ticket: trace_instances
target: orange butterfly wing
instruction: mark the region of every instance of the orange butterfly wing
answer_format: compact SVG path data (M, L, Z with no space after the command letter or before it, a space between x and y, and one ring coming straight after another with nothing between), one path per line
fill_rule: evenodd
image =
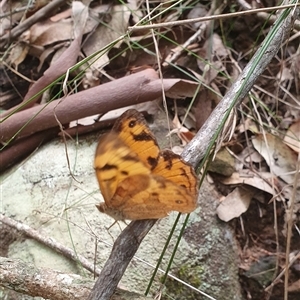
M194 170L192 166L183 160L181 156L176 154L169 150L163 150L160 155L159 160L157 165L153 171L153 174L156 174L162 176L167 179L171 181L182 188L186 189L186 193L190 196L191 200L190 202L191 212L196 208L197 201L198 187L198 180Z
M94 166L102 195L106 203L109 203L113 197L120 183L128 177L139 174L150 175L151 171L142 163L136 153L132 152L130 148L120 139L117 134L112 132L103 136L99 141L96 152Z
M160 150L155 137L149 128L142 114L137 111L133 109L129 109L121 115L115 123L112 130L117 133L119 137L132 151L136 153L142 162L152 170L156 167L160 154Z
M181 159L181 157L167 150L161 152L154 137L142 115L135 110L128 110L117 120L111 132L100 139L96 152L95 163L95 168L97 177L105 202L97 206L100 211L108 214L117 220L129 219L133 220L150 219L158 219L167 216L169 212L174 210L185 213L189 213L196 208L197 182L197 178L192 167Z

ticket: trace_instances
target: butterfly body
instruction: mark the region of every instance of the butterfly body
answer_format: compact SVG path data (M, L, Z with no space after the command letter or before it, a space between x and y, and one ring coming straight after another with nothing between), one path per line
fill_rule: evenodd
M141 114L135 110L128 110L117 120L111 132L103 136L98 143L95 159L95 166L96 174L105 203L101 203L97 207L100 211L105 213L117 220L129 219L130 220L157 219L165 217L173 210L184 213L188 213L196 209L197 179L192 167L181 159L181 157L168 150L161 151L152 132Z

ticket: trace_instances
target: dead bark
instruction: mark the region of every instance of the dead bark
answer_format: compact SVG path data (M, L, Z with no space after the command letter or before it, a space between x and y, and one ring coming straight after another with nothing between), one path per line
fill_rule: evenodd
M33 265L19 260L15 260L8 258L0 257L0 286L10 289L23 294L35 297L42 297L46 299L57 300L80 300L87 299L94 282L94 280L80 276L76 274L67 274L50 269L44 268L37 268ZM113 297L114 300L122 300L126 299L139 300L144 300L151 299L140 295L119 289Z
M102 114L114 109L144 102L155 100L161 96L162 83L157 74L153 69L146 69L146 70L122 78L66 97L58 100L53 101L45 105L38 105L20 112L15 113L2 121L0 141L6 142L13 138L19 138L31 135L36 132L56 127L60 124L67 124L74 120L97 114ZM196 83L178 79L164 79L163 83L166 94L171 96L176 95L174 98L182 96L182 90L186 97L192 96L196 90L198 85Z

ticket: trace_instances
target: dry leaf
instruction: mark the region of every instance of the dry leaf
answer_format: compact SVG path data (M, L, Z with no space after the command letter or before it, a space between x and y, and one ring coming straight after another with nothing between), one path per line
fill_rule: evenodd
M125 34L127 29L129 20L131 13L129 9L126 5L116 5L111 8L110 15L110 20L107 22L101 21L105 23L105 24L98 23L100 24L89 38L88 38L83 47L83 51L87 56L92 54L98 51L112 42L118 38L122 35ZM100 57L93 63L92 68L97 69L101 69L110 61L106 53L105 53Z
M202 17L206 16L208 12L207 9L204 5L198 3L190 10L187 16L187 19L193 19ZM195 30L197 30L200 26L203 23L201 22L196 22L189 25Z
M263 156L267 163L270 169L274 174L282 179L289 184L294 184L294 179L297 161L297 157L296 153L292 151L289 147L284 144L281 139L273 135L269 134L265 134L265 140L264 135L258 134L252 140L253 145L258 152Z
M61 13L57 16L55 16L42 22L39 22L33 25L30 29L30 44L36 47L43 47L47 46L51 44L58 43L64 41L68 41L73 38L78 36L82 32L85 34L91 31L92 27L92 21L89 22L89 25L86 25L86 21L88 17L88 7L84 5L78 1L72 1L72 18L62 18L62 16L68 17L70 13L68 9L64 14Z
M298 120L298 121L292 124L286 133L285 137L284 138L284 143L292 149L298 153L300 153L300 120Z
M300 279L295 282L289 285L288 290L290 292L300 292Z
M170 134L174 133L178 133L177 134L183 145L185 145L196 135L193 133L185 127L182 124L179 119L177 115L175 115L172 121L174 128L175 129L171 130Z
M272 180L272 176L274 182L275 180L274 176L271 173L267 172L261 172L260 171L259 176L252 172L247 170L241 170L239 173L235 172L229 177L224 178L220 180L222 184L229 185L240 184L244 184L252 186L258 189L268 193L272 195L274 195L274 190L271 185Z
M29 50L29 46L25 43L21 42L19 43L18 43L12 48L8 58L7 61L9 64L13 65L16 70L18 70L18 65L23 62L27 55Z
M131 16L132 20L135 24L139 22L143 17L143 14L141 9L139 9L140 3L139 5L139 1L135 0L127 0L127 5L132 13Z
M199 69L204 72L204 77L207 84L208 84L214 80L218 74L218 73L226 70L222 60L227 57L229 53L222 41L222 40L218 34L213 34L211 38L206 41L203 46L200 50L198 54L203 59L198 59L197 62ZM206 60L210 61L209 69L207 69L208 65Z
M238 217L247 210L250 204L251 199L255 193L252 189L238 187L235 189L229 194L224 199L217 208L217 214L220 219L226 222L227 222L234 218Z
M289 67L288 69L285 65L282 70L281 68L280 71L277 75L276 77L280 82L281 83L288 80L293 80L294 78Z
M30 44L37 46L45 46L62 41L70 40L73 32L72 27L72 22L71 18L67 19L61 20L57 22L53 22L49 19L42 22L39 22L33 25L30 30Z
M200 129L212 112L217 105L220 101L220 96L219 96L214 92L209 89L201 89L197 95L194 104L192 108L192 111L195 116L196 122L196 130Z

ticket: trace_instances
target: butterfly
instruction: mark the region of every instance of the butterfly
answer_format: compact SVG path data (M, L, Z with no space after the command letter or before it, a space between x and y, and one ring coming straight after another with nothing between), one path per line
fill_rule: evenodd
M161 151L155 138L142 114L136 110L130 109L123 113L116 121L111 131L100 138L96 151L94 165L101 192L105 202L97 205L98 210L111 216L116 220L130 220L159 219L167 216L172 211L177 211L183 213L189 213L196 209L197 203L198 186L197 177L191 165L186 162L178 155L169 150Z

